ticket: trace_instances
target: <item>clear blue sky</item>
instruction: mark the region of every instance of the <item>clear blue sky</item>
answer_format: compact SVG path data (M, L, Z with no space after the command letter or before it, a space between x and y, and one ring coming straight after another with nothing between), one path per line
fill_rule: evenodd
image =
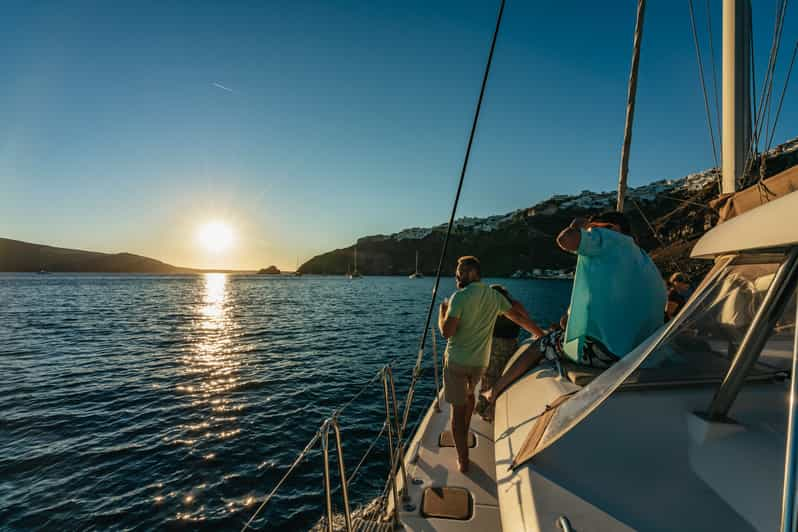
M303 1L284 2L5 2L0 23L0 236L100 251L129 251L188 266L255 268L274 263L286 269L320 251L349 245L359 236L441 223L448 215L499 2ZM459 215L490 215L528 206L555 193L613 189L617 178L636 1L536 2L509 0ZM632 186L713 166L686 1L652 0L648 2L630 173ZM238 238L233 248L222 255L206 252L196 243L197 226L210 219L232 224ZM762 74L770 47L775 1L754 1L756 64ZM798 6L789 6L775 90L780 91L798 28ZM793 79L776 135L776 143L798 135L798 106ZM720 0L712 0L716 53L720 57ZM707 56L705 3L695 0Z

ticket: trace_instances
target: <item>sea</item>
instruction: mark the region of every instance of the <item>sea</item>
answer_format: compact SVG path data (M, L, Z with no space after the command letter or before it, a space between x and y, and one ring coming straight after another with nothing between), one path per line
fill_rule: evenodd
M377 438L385 417L382 382L374 378L385 364L392 364L399 400L403 402L416 359L434 282L433 278L373 277L351 280L342 277L209 274L181 276L57 274L0 274L0 528L15 530L240 530L330 415L359 394L338 416L352 507L368 504L383 490L387 472L387 438ZM261 530L308 530L324 515L322 452L316 444L250 525ZM541 325L555 322L567 307L571 286L569 281L486 279L504 285ZM428 340L410 415L411 425L428 409L435 390L431 344ZM454 279L443 278L438 299L454 292ZM333 486L341 485L333 452L331 466ZM341 512L340 488L335 487L332 504ZM445 341L436 337L439 357ZM364 453L372 449L354 476Z

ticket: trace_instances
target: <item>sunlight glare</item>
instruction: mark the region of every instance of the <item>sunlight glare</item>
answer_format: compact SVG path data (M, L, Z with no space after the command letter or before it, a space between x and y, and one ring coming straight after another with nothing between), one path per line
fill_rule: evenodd
M211 252L217 253L225 251L232 246L234 239L234 232L230 225L220 221L212 221L201 226L198 232L198 239L203 248Z

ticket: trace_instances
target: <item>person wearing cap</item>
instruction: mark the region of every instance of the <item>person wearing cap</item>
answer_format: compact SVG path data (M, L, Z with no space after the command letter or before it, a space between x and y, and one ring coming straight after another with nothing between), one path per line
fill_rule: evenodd
M628 220L621 212L606 212L593 216L588 220L576 219L557 236L557 243L563 250L576 254L578 258L567 323L564 331L556 330L544 336L527 350L499 379L487 399L492 402L509 385L544 358L569 360L576 363L596 367L607 367L629 353L663 324L662 314L666 298L665 286L659 271L650 258L636 243Z
M688 299L691 293L691 287L686 275L681 272L675 272L670 277L668 282L667 299L665 309L665 321L668 321L677 315Z

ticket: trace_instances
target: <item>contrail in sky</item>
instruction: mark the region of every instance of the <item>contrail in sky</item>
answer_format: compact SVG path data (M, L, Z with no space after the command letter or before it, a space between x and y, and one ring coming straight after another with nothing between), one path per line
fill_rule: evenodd
M223 90L226 91L233 93L235 92L234 90L221 84L217 82L212 83L213 86Z

